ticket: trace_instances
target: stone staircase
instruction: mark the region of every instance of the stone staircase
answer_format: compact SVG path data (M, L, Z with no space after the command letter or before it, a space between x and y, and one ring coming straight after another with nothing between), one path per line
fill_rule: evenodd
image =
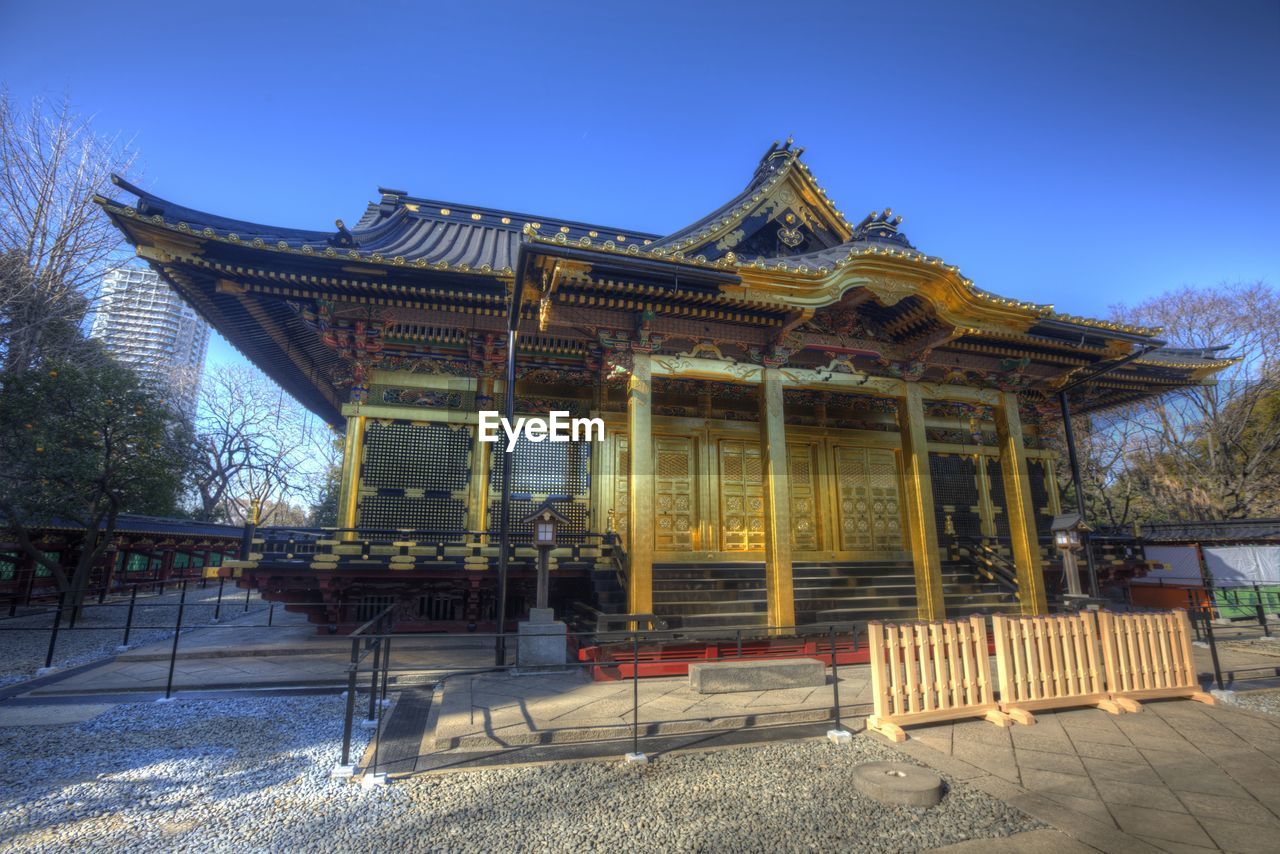
M914 569L910 560L865 562L797 562L792 566L797 625L803 626L877 619L896 620L916 619L917 611ZM767 626L767 600L763 562L700 564L654 564L654 613L666 619L672 629L705 629ZM977 613L1016 612L1019 606L1015 595L978 574L971 565L956 560L943 563L942 574L947 613L952 618Z
M666 619L672 629L709 629L721 627L761 627L767 625L767 600L763 562L698 564L655 564L653 570L654 613Z

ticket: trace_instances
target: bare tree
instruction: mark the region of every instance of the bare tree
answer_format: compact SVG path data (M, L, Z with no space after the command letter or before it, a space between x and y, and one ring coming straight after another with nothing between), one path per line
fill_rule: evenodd
M134 153L116 139L95 134L88 119L77 116L67 98L53 105L36 98L25 110L14 104L7 91L0 91L0 264L0 357L6 370L16 370L36 364L43 355L60 356L59 341L78 328L90 305L96 285L121 246L121 237L93 203L93 197L109 186L111 173L126 174L134 165Z
M1220 374L1216 384L1179 390L1155 400L1129 420L1137 429L1130 442L1130 466L1140 485L1168 518L1238 518L1275 512L1279 506L1276 494L1280 472L1280 429L1266 429L1280 394L1280 293L1262 282L1201 289L1185 287L1130 308L1116 307L1115 312L1130 322L1163 327L1171 346L1201 348L1225 344L1237 362Z
M252 367L225 366L209 371L204 380L200 414L196 426L196 490L202 517L243 523L251 500L257 500L262 508L261 525L278 520L293 523L297 505L310 505L323 489L324 475L335 451L330 429Z

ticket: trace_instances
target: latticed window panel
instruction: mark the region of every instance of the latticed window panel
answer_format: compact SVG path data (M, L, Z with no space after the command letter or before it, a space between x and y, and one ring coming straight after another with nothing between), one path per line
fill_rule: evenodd
M588 508L582 503L566 501L555 502L555 510L568 520L568 524L560 527L561 533L585 533L587 529ZM511 532L523 535L532 535L532 524L522 522L543 504L542 499L513 499L510 503ZM489 503L489 521L490 531L498 531L500 527L501 502L497 498Z
M896 455L890 450L855 447L836 447L835 452L841 547L846 550L898 550L902 548L902 526Z
M1035 525L1038 537L1045 538L1051 537L1053 513L1049 491L1049 471L1043 459L1035 458L1027 461L1030 484L1030 492L1034 509Z
M819 546L818 508L815 485L816 477L814 469L814 449L807 445L788 447L788 469L790 489L790 502L793 546L800 550L817 550Z
M1002 471L1000 460L995 457L987 457L986 462L990 493L996 536L1003 539L1007 539L1011 536L1008 516L1006 510L1006 501Z
M976 461L972 456L955 454L935 454L929 456L930 470L934 499L934 512L939 536L944 535L946 518L950 516L956 535L978 538L982 536L979 489L977 479Z
M654 437L655 463L655 549L665 551L684 551L692 548L695 524L694 459L694 441L685 437Z
M446 496L411 497L400 495L380 495L365 495L360 502L360 523L363 528L406 529L441 531L455 531L465 529L466 504L462 499Z
M364 455L360 471L362 486L375 489L420 489L428 491L452 492L465 489L469 481L471 435L466 429L455 429L443 424L406 422L384 423L371 421L365 427Z
M721 440L719 450L720 468L721 532L721 549L728 551L763 550L764 543L763 467L759 443L734 440Z
M589 488L589 472L591 451L589 442L531 442L521 436L511 454L512 492L545 495L561 495L570 496L585 495ZM491 445L490 490L501 490L503 457L506 453L506 438Z

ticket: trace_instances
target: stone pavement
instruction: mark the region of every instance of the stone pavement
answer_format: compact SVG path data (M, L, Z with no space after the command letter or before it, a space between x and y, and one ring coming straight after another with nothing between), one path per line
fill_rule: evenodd
M1092 708L1038 714L1035 726L997 727L979 720L909 728L910 739L898 748L941 771L977 785L1091 846L1110 851L1159 850L1173 852L1206 851L1271 852L1280 848L1280 719L1228 706L1210 706L1183 700L1145 703L1142 713L1114 716Z
M436 702L440 711L435 730L436 750L487 749L519 745L565 743L630 737L633 730L633 682L591 682L583 671L578 670L557 674L518 676L498 672L453 677L442 682ZM828 720L833 710L832 684L820 687L703 695L693 692L686 677L641 679L639 683L639 724L641 737ZM869 669L865 666L840 667L840 697L842 709L852 717L857 713L865 715L870 701Z

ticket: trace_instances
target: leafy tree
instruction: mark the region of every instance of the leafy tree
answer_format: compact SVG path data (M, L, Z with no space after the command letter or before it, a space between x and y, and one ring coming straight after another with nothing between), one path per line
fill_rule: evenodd
M141 384L136 373L106 356L94 342L83 342L75 361L47 362L38 369L0 373L0 525L9 530L25 554L50 571L60 591L70 594L74 607L83 603L91 570L112 541L118 514L125 511L166 516L176 510L187 466L185 448L191 441L183 422L174 416L156 393ZM44 554L31 539L34 532L57 520L73 528L79 558L69 572Z

